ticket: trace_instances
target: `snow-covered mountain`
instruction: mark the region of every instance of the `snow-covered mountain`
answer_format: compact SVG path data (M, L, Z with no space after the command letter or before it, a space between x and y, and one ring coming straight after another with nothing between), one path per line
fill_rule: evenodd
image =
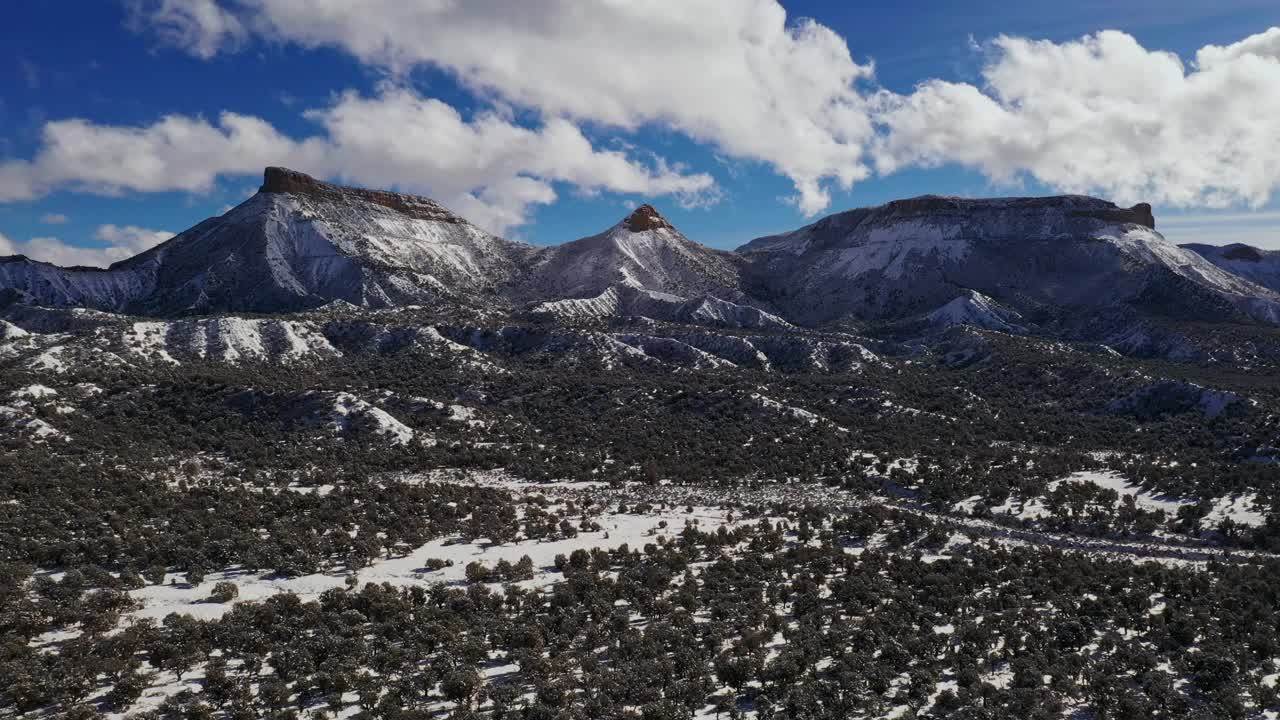
M936 327L945 327L957 325L966 325L1009 333L1025 333L1028 329L1020 323L1023 319L1019 313L1003 306L979 292L966 290L949 302L927 314L925 318L926 322Z
M1239 243L1221 246L1194 243L1181 245L1183 249L1194 252L1225 271L1280 293L1280 251L1262 249Z
M81 307L108 310L123 310L140 298L147 296L153 288L151 278L147 273L107 270L99 268L77 267L66 268L34 260L21 255L0 257L0 303L14 301L58 307Z
M707 295L732 302L745 300L739 277L741 258L733 253L711 249L688 239L650 205L642 205L621 221L603 233L540 250L525 273L515 294L539 299L594 298L614 287L627 288L689 298Z
M530 265L507 293L514 299L537 302L530 308L532 316L562 319L585 319L641 317L664 321L751 329L784 329L791 325L742 291L741 275L742 258L733 253L711 249L688 239L652 206L643 205L605 232L560 245L544 248L534 254Z
M509 280L524 246L490 235L428 199L396 193L348 188L323 182L284 168L267 168L261 191L221 217L209 219L152 249L103 270L64 268L13 258L0 262L0 287L15 291L24 300L50 306L76 306L157 316L226 312L283 312L309 308L339 300L366 307L381 307L450 299L464 301L491 294Z
M529 302L554 315L641 315L666 320L760 328L784 322L748 304L739 282L740 256L702 246L686 238L651 206L643 205L605 233L544 249L502 239L483 231L429 199L399 193L343 187L283 168L267 168L260 192L222 216L209 219L154 248L106 269L63 268L18 257L0 259L0 298L53 307L79 307L152 316L238 312L277 313L304 310L338 302L368 309L418 304L504 311ZM556 301L601 298L599 302L556 306ZM626 302L609 302L614 293Z
M280 314L321 308L371 309L422 306L432 312L459 310L472 317L528 316L560 321L646 318L663 322L773 331L849 321L972 325L993 330L1105 337L1132 331L1139 316L1280 323L1280 259L1252 248L1178 248L1158 234L1149 205L1121 208L1107 201L1079 196L980 200L927 196L839 213L789 233L759 238L732 252L709 249L684 236L652 206L643 205L603 233L541 249L490 235L426 197L334 185L285 168L267 168L260 192L221 217L209 219L154 248L105 269L59 267L21 257L0 258L0 304L18 303L158 317L244 313Z
M1274 324L1280 317L1280 295L1219 268L1202 257L1168 242L1156 230L1150 207L1144 204L1126 209L1096 198L1073 196L981 200L927 196L836 214L793 232L756 239L737 251L749 260L744 272L753 294L773 303L792 322L818 324L848 319L877 320L907 317L932 311L972 290L1023 314L1046 313L1083 320L1093 313L1118 309L1200 319L1248 318Z
M155 248L110 268L114 271L146 273L154 276L154 290L130 309L151 315L237 311L276 312L314 307L338 300L365 307L382 307L454 299L464 301L491 294L512 275L521 246L486 233L431 200L397 193L356 189L319 182L306 175L281 168L268 168L260 192L222 217L206 221Z

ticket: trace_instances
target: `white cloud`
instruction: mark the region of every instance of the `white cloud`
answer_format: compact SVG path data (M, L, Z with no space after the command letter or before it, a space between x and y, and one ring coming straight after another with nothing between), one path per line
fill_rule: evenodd
M551 182L565 182L589 193L603 189L627 193L671 195L688 198L711 189L714 181L707 175L685 175L659 162L654 168L643 167L619 152L596 150L578 128L564 119L552 119L539 129L523 128L489 112L467 121L450 105L400 89L389 89L374 99L347 92L332 107L307 113L326 130L328 173L362 184L375 186L389 182L407 190L431 194L485 227L505 228L521 224L528 205L552 202L556 197Z
M61 187L101 194L117 194L124 191L208 191L218 175L260 173L264 158L294 157L303 158L321 157L322 149L316 141L295 142L259 118L224 111L215 124L200 118L177 115L167 116L150 125L142 127L101 125L80 118L49 122L43 127L42 144L34 159L0 162L0 201L29 200Z
M39 221L43 224L57 225L60 224L66 224L70 219L67 215L59 213L46 213L39 218Z
M210 58L222 50L238 47L247 37L247 31L233 14L220 7L215 0L129 0L130 23L136 27L151 27L165 44L184 49L197 57Z
M1239 42L1226 46L1209 45L1199 50L1196 56L1196 64L1202 70L1222 66L1250 56L1262 58L1280 59L1280 27L1273 27L1264 32L1249 37Z
M24 242L13 241L0 233L0 256L20 254L39 261L65 266L83 266L104 267L132 256L170 238L174 235L166 231L149 230L135 226L120 226L108 224L100 226L93 235L101 244L86 246L70 245L55 237L36 237Z
M1200 51L1197 63L1189 70L1175 54L1145 49L1130 35L1110 30L1063 44L1002 36L992 43L992 58L984 70L985 88L936 80L924 83L908 96L882 94L879 120L887 131L876 143L877 169L884 174L910 165L927 166L957 163L978 169L997 182L1011 182L1024 173L1049 186L1068 192L1102 193L1125 203L1145 200L1159 205L1195 207L1263 206L1280 186L1280 115L1280 30L1274 29L1227 47L1208 46Z
M991 43L984 87L930 79L905 96L863 87L872 81L872 65L855 63L843 37L808 19L788 23L785 9L775 0L644 2L557 0L471 0L467 2L384 0L236 0L232 7L242 27L268 40L337 48L397 75L422 64L447 69L480 96L537 110L548 116L631 130L648 122L675 129L727 156L764 162L795 182L794 203L808 215L827 208L832 187L848 188L869 175L868 163L884 175L905 167L960 163L1003 183L1028 176L1062 191L1107 193L1122 201L1149 200L1160 204L1211 207L1264 203L1276 189L1280 133L1280 27L1230 45L1202 47L1190 71L1176 55L1146 49L1125 33L1108 31L1063 44L1002 36Z
M372 158L330 154L330 137L308 146L255 129L232 127L254 119L227 113L202 135L224 146L261 136L281 153L358 178L444 188L442 198L498 227L520 223L529 206L555 198L551 183L589 176L585 186L633 185L626 169L599 151L571 154L576 166L552 164L546 154L531 161L524 148L567 148L582 139L574 123L628 132L649 124L675 130L730 158L764 163L795 183L794 205L809 215L827 208L833 188L848 189L875 170L883 175L905 168L958 164L976 169L998 183L1015 185L1028 178L1060 191L1103 194L1125 203L1143 200L1166 206L1202 207L1261 206L1274 196L1280 180L1280 27L1229 44L1205 46L1188 63L1174 54L1146 48L1125 32L1105 31L1064 44L1003 36L977 49L990 54L981 85L927 79L906 96L875 89L872 64L856 62L842 36L811 20L791 20L777 0L587 1L573 0L149 0L134 14L140 23L158 27L161 37L203 58L241 45L250 36L307 47L334 47L397 78L422 65L443 68L494 107L532 108L543 117L537 129L527 130L499 118L455 119L429 101L407 101L391 93L384 108L369 108L352 95L311 115L355 148L375 135L343 121L343 113L376 112L387 124L410 118L422 125L386 125L383 142L422 158L396 139L437 123L468 141L497 139L505 154L493 158L481 151L481 166L493 174L466 189L449 179L417 172L384 148ZM58 166L32 168L0 163L0 199L35 196L59 181ZM217 174L251 170L203 156L174 167L193 167L190 185L201 190ZM90 190L147 186L142 180L125 183L118 176L145 177L149 166L124 166L102 178L74 178ZM449 154L425 166L432 171L469 167ZM657 165L646 170L654 187L658 179L686 173ZM198 145L168 148L173 153L195 152Z
M63 187L107 195L128 191L208 191L220 175L256 175L268 164L285 165L327 177L340 177L375 187L397 187L435 197L483 226L499 232L524 222L530 205L552 202L556 196L552 183L563 182L588 192L603 190L694 199L715 189L710 175L686 173L657 159L650 168L619 152L596 150L578 128L564 119L553 119L537 129L524 128L491 113L465 120L452 106L390 85L371 98L348 91L331 105L304 113L325 131L302 140L288 137L260 118L225 112L214 123L198 117L168 116L146 127L100 125L80 119L51 122L44 127L43 143L33 160L0 163L0 201L26 200Z
M110 247L118 248L129 251L130 255L138 253L150 248L173 237L174 233L163 230L153 230L132 225L120 226L112 224L105 224L98 227L94 235L95 239L108 243Z
M869 174L862 157L873 128L857 83L872 76L871 65L855 63L844 40L830 29L806 19L788 24L786 12L775 0L683 0L677 3L561 0L414 2L403 0L243 0L236 4L241 24L266 37L307 46L337 46L365 62L399 73L424 63L447 69L480 94L543 112L545 117L587 121L630 130L649 122L671 127L728 155L766 163L796 183L795 203L809 215L828 207L831 184L846 189ZM192 44L197 49L220 44L216 37Z

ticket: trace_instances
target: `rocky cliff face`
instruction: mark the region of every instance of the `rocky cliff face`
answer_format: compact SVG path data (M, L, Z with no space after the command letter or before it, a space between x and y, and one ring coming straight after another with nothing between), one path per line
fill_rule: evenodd
M643 204L630 214L623 223L631 233L639 233L658 230L675 230L674 226L654 208L648 204Z
M320 203L337 204L349 204L356 201L382 206L414 219L455 224L465 224L466 220L452 213L438 203L426 198L387 191L347 187L323 182L303 173L280 167L267 167L264 172L264 182L260 189L262 193L288 194L298 198L306 198Z

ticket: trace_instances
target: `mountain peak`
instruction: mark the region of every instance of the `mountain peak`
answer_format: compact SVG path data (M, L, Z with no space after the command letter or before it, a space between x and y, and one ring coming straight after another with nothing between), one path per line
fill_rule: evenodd
M314 191L321 186L329 185L307 174L284 167L271 166L264 169L264 183L260 188L259 192L302 194Z
M652 206L648 204L643 204L634 210L623 222L631 232L641 232L662 229L675 230L674 226Z
M280 193L332 202L360 200L383 206L417 219L459 224L466 223L465 219L455 215L438 203L428 198L389 191L349 187L322 181L304 173L286 168L272 166L264 170L264 182L259 191L263 193Z

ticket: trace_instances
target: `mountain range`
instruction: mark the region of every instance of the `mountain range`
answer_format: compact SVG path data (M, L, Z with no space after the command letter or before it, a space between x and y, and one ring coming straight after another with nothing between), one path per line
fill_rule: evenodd
M56 266L19 256L0 258L0 303L91 310L162 318L240 313L283 314L339 305L373 309L415 306L477 314L577 322L625 318L762 330L971 324L994 330L1102 340L1147 318L1280 324L1280 255L1242 246L1173 245L1159 234L1149 205L1126 208L1087 196L987 199L926 196L834 214L792 232L753 239L730 253L690 241L651 205L642 205L605 232L555 246L537 247L496 237L425 197L327 184L297 171L267 167L260 192L225 214L202 222L168 241L106 269Z

